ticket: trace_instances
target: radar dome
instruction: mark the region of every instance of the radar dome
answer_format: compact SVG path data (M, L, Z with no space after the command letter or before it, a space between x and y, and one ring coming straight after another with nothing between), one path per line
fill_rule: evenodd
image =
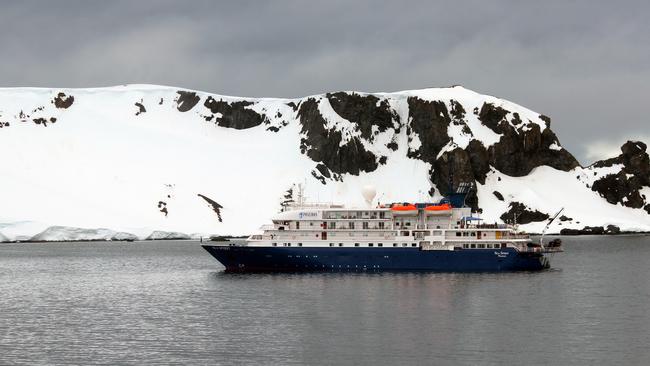
M368 205L371 205L376 195L376 189L374 186L370 185L365 185L362 189L362 195Z

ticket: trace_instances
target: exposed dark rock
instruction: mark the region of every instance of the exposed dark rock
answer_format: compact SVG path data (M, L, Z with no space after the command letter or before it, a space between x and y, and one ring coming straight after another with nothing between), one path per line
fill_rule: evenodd
M573 219L564 215L563 215L559 217L559 220L563 222L568 221L572 221Z
M329 169L324 165L325 164L320 163L318 164L317 164L316 168L321 174L323 176L326 178L330 178L331 176Z
M138 111L134 114L137 116L141 114L146 112L146 109L144 105L140 102L136 102L135 105L137 108L138 106Z
M488 148L489 163L501 172L513 176L523 176L529 174L532 169L542 165L547 165L559 170L566 171L573 169L579 165L578 161L565 149L556 150L548 148L553 144L559 142L556 136L548 127L541 131L539 125L535 123L526 124L526 128L516 129L505 120L504 109L485 103L479 117L485 124L496 132L502 134L500 141Z
M534 211L528 208L524 204L517 202L511 202L509 206L509 210L500 217L504 222L514 222L516 217L516 223L521 224L527 224L533 222L538 222L547 220L549 217L549 215L536 210Z
M490 169L489 160L489 155L487 150L481 142L477 140L472 140L469 144L466 150L468 154L471 167L475 180L482 184L485 184L485 180Z
M291 107L294 111L298 111L298 106L297 104L293 102L289 102L288 104L287 102L287 106Z
M376 170L378 165L376 156L365 149L359 138L353 136L348 142L341 145L343 138L340 131L325 128L326 123L318 109L318 101L312 97L300 103L299 116L302 126L302 132L305 136L301 141L301 152L308 155L313 161L321 162L331 171L338 174L349 173L357 176L361 171L369 172Z
M73 104L74 100L74 96L71 95L69 96L62 92L60 92L52 101L57 109L66 109L70 107Z
M163 104L163 98L160 98L160 100L158 104L161 105Z
M499 200L502 201L504 201L504 197L503 196L500 192L496 191L493 191L494 196Z
M200 101L200 97L194 92L186 91L177 91L178 96L176 99L177 107L178 111L182 112L186 112L190 110Z
M320 175L317 171L313 170L312 169L311 174L312 176L319 181L324 185L326 185L326 180L324 176Z
M508 111L500 107L495 106L491 103L484 103L480 110L479 114L479 118L483 124L495 132L499 134L504 133L507 128L508 123L505 118L508 113Z
M157 206L158 206L160 212L162 212L167 218L168 214L167 203L163 201L159 201Z
M397 151L398 149L398 144L394 141L390 141L386 146L393 151Z
M621 231L619 227L614 225L608 225L606 229L606 233L611 234L620 234Z
M201 194L197 195L204 200L209 204L211 208L217 215L219 222L223 222L220 210L224 207L223 206L206 196Z
M42 126L47 127L47 124L48 120L44 118L37 118L33 119L33 122L38 125L44 125Z
M464 120L466 112L462 105L458 102L454 100L450 100L451 109L450 113L454 120L456 121L460 121Z
M647 147L643 142L628 141L621 148L622 153L617 157L599 161L591 166L597 168L606 167L610 167L616 164L621 164L624 166L619 173L607 175L595 181L591 187L593 191L597 192L611 204L616 204L620 203L625 206L635 208L643 208L647 203L647 199L640 194L640 189L644 186L650 186L650 159L646 151Z
M391 109L387 100L381 100L373 95L362 96L355 93L349 94L345 92L338 92L336 93L329 93L326 95L332 107L337 114L343 118L351 122L356 124L361 134L362 138L372 141L373 137L371 128L375 125L379 132L383 132L393 127L393 119L399 124L399 116Z
M444 102L440 101L426 101L416 97L409 97L408 99L410 124L408 125L407 134L415 133L421 142L421 146L416 151L409 147L408 156L412 158L419 158L426 162L433 163L441 149L451 140L447 133L447 129L451 121L447 108Z
M271 126L266 129L267 130L273 132L278 132L279 130L279 128L275 126Z
M228 102L221 100L217 101L211 96L205 100L204 106L210 110L215 116L215 122L218 126L237 129L245 129L254 127L260 125L267 119L265 115L261 115L254 111L245 107L253 104L252 102L246 101ZM217 112L221 114L221 116L216 116Z
M560 235L601 235L610 234L614 235L622 233L621 232L620 228L614 225L608 225L607 228L600 226L586 226L581 229L571 229L565 228L560 231Z
M547 128L550 128L551 122L551 118L545 115L540 114L539 117L541 120L545 122Z

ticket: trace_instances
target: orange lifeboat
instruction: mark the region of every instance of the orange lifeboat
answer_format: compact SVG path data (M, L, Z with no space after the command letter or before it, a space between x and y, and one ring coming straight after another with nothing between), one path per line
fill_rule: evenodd
M394 215L417 215L418 210L416 206L412 204L406 204L402 205L398 204L396 204L391 207L391 211L392 211Z
M427 206L424 208L425 214L430 215L441 215L450 214L452 209L451 205L447 203L443 203L445 204Z

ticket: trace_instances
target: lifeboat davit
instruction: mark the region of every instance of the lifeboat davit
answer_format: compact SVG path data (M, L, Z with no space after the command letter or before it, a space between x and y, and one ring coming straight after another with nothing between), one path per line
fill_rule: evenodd
M443 203L445 204L435 205L430 205L425 207L424 210L425 214L430 215L446 215L451 214L452 210L452 206L447 203Z
M391 207L391 211L392 211L394 215L417 215L418 211L417 207L415 205L411 204L406 204L402 205L396 204Z

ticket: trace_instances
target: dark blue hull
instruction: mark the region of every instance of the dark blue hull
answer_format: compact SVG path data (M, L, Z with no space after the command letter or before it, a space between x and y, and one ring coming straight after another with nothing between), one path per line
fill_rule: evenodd
M204 249L225 266L227 271L241 272L354 271L420 271L465 272L526 271L542 270L550 267L548 259L540 252L519 252L512 248L500 249L477 249L448 251L444 250L422 250L418 248L329 248L221 246L203 245Z

